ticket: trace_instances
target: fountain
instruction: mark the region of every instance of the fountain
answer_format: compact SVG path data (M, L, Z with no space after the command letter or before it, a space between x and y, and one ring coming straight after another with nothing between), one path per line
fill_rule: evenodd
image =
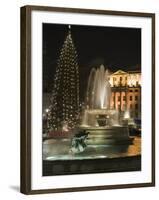
M89 76L86 94L86 98L85 107L83 113L82 121L80 126L80 130L84 130L88 132L89 132L87 140L87 144L92 145L118 144L128 144L132 143L132 138L129 137L129 133L128 126L125 124L123 125L119 123L120 114L117 110L111 109L110 108L111 89L109 81L109 74L107 69L106 71L103 65L101 65L99 69L92 68L92 69Z

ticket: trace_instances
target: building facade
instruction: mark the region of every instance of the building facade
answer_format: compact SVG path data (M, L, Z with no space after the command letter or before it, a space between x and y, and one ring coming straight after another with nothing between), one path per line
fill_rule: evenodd
M111 92L112 90L111 96L111 100L110 105L111 109L115 109L122 113L125 113L125 111L129 111L130 115L130 117L135 118L141 118L141 72L139 71L131 71L127 72L120 70L119 70L114 73L110 74L109 80L111 87Z

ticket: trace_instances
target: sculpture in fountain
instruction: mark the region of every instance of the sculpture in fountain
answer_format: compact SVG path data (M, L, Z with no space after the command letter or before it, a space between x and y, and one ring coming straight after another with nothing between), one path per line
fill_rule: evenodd
M92 69L89 76L86 94L85 108L84 108L82 120L80 127L80 129L88 131L89 133L87 141L88 144L98 145L107 144L124 144L129 144L133 141L132 140L129 136L128 126L124 125L122 125L119 121L120 113L116 110L110 109L111 87L110 87L108 70L105 70L104 66L102 64L99 69L92 68Z

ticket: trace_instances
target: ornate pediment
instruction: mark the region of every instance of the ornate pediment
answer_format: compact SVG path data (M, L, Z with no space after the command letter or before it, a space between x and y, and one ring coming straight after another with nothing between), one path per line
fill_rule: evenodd
M115 75L123 75L128 73L126 72L123 71L123 70L119 70L114 73L112 74Z

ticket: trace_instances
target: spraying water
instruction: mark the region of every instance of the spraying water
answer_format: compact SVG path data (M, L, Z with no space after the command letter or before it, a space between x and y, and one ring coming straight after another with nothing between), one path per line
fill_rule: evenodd
M92 68L92 69L89 76L87 88L86 97L86 102L87 108L92 109L109 109L110 107L110 101L111 89L110 84L108 79L109 75L108 70L105 70L104 66L102 64L99 69Z
M109 81L109 74L107 69L106 71L103 65L102 65L97 69L93 68L90 73L87 86L86 97L85 108L83 112L82 121L79 128L82 132L82 130L89 132L87 142L88 145L96 145L115 144L119 142L119 141L128 144L132 142L132 140L129 136L129 132L127 124L123 124L123 123L120 119L121 115L119 114L121 113L114 109L110 109L111 89ZM127 113L125 117L128 117L128 113Z
M92 69L89 76L86 94L86 107L83 113L82 122L82 126L91 126L95 127L99 126L97 118L103 116L104 118L108 118L107 121L107 126L114 125L118 125L118 112L115 110L111 110L110 108L111 88L109 81L109 73L107 69L106 70L102 64L98 69L92 68Z

